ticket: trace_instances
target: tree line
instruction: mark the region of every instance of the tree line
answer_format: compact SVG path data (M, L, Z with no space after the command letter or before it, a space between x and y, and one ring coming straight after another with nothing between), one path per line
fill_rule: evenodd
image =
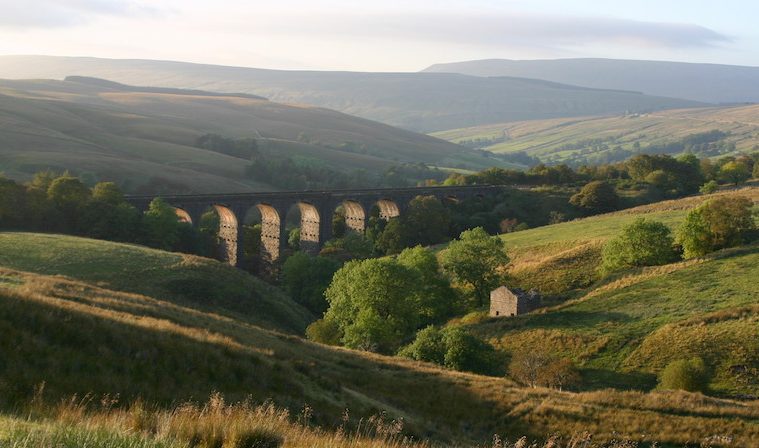
M658 194L673 196L697 192L700 186L709 181L730 184L741 183L752 177L759 177L759 151L749 154L722 157L716 160L709 158L700 159L692 154L686 154L676 157L664 154L643 154L637 155L623 162L597 165L585 165L575 168L563 164L552 166L541 164L532 167L526 171L500 168L490 168L477 173L469 174L452 173L442 184L447 185L467 185L484 184L507 185L549 185L556 186L581 184L593 181L603 181L612 183L622 188L628 188L645 186L650 187Z
M125 201L124 195L117 185L111 182L99 182L90 188L77 177L66 173L60 174L44 171L36 174L30 182L21 184L0 175L0 228L8 230L18 230L61 233L121 242L137 243L160 249L210 256L215 252L215 234L206 227L196 228L179 220L173 207L158 199L152 201L147 211L142 213Z

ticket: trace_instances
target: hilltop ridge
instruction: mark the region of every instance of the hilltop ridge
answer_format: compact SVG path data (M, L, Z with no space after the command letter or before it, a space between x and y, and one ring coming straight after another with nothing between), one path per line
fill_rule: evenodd
M619 91L591 89L569 85L550 84L528 76L489 78L447 73L366 73L358 72L273 70L167 61L56 57L48 56L0 56L0 78L46 78L61 79L70 75L93 76L128 84L232 92L252 93L278 102L304 104L327 108L415 131L428 132L505 121L647 111L698 106L702 103L687 100Z

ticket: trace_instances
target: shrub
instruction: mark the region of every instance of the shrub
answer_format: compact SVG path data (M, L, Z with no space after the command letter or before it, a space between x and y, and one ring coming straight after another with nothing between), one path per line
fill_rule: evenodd
M326 242L320 255L329 256L338 260L344 261L348 259L363 259L371 257L374 253L374 249L371 241L366 238L365 236L355 232L346 232L343 237L330 240Z
M342 336L339 326L332 320L320 319L309 325L306 330L306 335L309 340L329 345L333 345L335 346L340 344Z
M709 180L711 181L707 182L701 186L699 190L701 194L710 194L716 192L718 189L718 183L714 180Z
M606 243L603 250L601 272L607 274L619 270L633 267L661 265L677 260L677 254L673 247L674 241L669 228L664 223L639 218L630 224L624 227L618 236Z
M664 370L660 373L658 388L665 390L703 391L707 388L708 380L707 369L702 359L698 358L693 358L688 360L684 359L674 361L667 365Z
M471 334L461 327L454 327L445 330L442 335L445 348L444 365L449 368L461 371L466 371L483 374L496 374L498 369L497 354L493 346L479 338Z
M414 341L400 350L397 355L416 360L434 363L440 365L444 365L445 349L441 330L434 326L428 326L418 332Z
M752 212L753 202L746 197L738 196L736 197L722 197L709 200L689 212L683 223L678 230L677 239L678 243L682 245L685 258L698 257L719 249L740 245L755 228Z
M511 377L521 384L532 387L548 387L560 389L577 385L580 381L579 373L571 360L554 356L542 348L527 348L513 353L509 368L509 373Z
M483 374L497 374L498 366L498 354L493 346L470 333L461 327L453 327L442 329L430 326L419 331L414 341L399 351L398 355L412 359L435 363L454 370L465 371Z

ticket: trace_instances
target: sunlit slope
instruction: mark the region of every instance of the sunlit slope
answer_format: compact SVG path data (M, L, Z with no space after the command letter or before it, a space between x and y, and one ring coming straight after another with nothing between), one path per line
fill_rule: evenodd
M639 217L659 220L674 228L680 223L689 209L699 204L705 197L695 197L644 206L616 213L510 234L503 236L512 258L510 269L512 282L527 288L535 287L546 293L574 299L531 315L509 319L492 320L477 326L478 331L506 350L511 351L524 346L543 346L555 353L573 358L583 369L586 388L607 386L649 388L655 385L657 373L670 361L695 356L702 356L712 370L711 390L722 395L759 394L759 384L749 376L750 369L758 368L759 304L759 246L755 245L722 251L700 259L626 272L601 280L597 272L604 242L618 233L621 227ZM749 196L759 203L759 189L755 188L722 194Z
M123 403L137 397L169 406L191 398L202 401L213 391L223 392L230 401L250 396L259 402L269 398L296 411L307 403L313 408L316 423L337 426L346 407L354 419L384 410L406 422L406 430L418 436L442 439L489 441L494 433L511 436L590 431L600 440L621 436L640 437L680 443L716 434L732 434L741 442L759 436L759 409L755 405L679 394L653 394L610 392L577 394L517 388L508 380L452 372L424 364L314 344L258 326L252 316L228 312L225 304L214 301L212 309L197 300L166 299L156 286L155 297L127 292L129 283L155 284L166 272L161 253L153 251L113 253L114 262L100 269L101 255L85 256L80 252L112 253L114 248L98 249L99 241L63 238L64 243L55 243L56 236L47 236L3 259L0 264L62 273L88 282L1 268L0 278L0 349L4 355L0 368L0 388L4 403L27 399L39 383L44 381L47 400L82 392L119 394ZM40 255L42 243L55 247L60 256ZM7 253L9 237L28 241L30 235L4 235L3 254ZM145 290L146 286L134 285L133 290Z
M759 143L759 105L741 106L671 110L645 114L621 115L610 117L592 117L514 122L438 132L432 135L454 142L461 142L479 139L493 142L485 144L485 149L503 153L524 151L545 161L571 161L575 156L599 154L619 146L633 154L636 141L644 147L651 144L662 144L679 140L690 135L716 130L728 133L726 140L735 144L737 151L753 151ZM570 145L593 139L608 146L609 149L592 148L592 143L581 149L565 149Z
M60 79L70 75L94 76L134 85L192 88L224 92L241 92L261 95L274 101L315 105L417 131L426 132L484 124L518 120L620 113L627 111L637 112L696 106L702 103L671 98L650 96L628 91L592 89L519 77L484 78L450 73L378 73L270 70L164 61L32 56L2 56L0 60L0 78L49 78Z
M702 195L674 200L669 200L587 218L501 235L511 259L509 270L512 282L527 288L536 288L547 295L572 296L583 291L599 278L597 270L601 260L601 250L605 242L616 235L626 225L641 217L661 221L675 230L690 209L700 204L708 198L722 196L747 196L759 204L759 187L748 187L737 190L731 190L710 195Z
M110 290L151 296L182 305L231 315L259 326L288 332L301 333L313 318L309 312L294 302L284 293L253 276L218 261L196 256L161 251L137 245L110 242L69 236L15 232L2 232L0 236L0 266L45 275L58 275Z
M214 133L233 138L256 138L262 151L292 158L300 162L345 171L361 169L374 172L383 171L393 164L415 162L446 166L462 165L476 168L490 165L494 162L466 149L438 139L324 109L307 106L289 106L249 96L137 88L87 79L75 79L70 81L0 81L0 169L12 176L24 178L37 170L48 168L91 174L98 178L117 180L131 190L162 187L167 190L205 192L262 190L268 186L244 176L244 169L249 161L197 148L194 142L203 134Z

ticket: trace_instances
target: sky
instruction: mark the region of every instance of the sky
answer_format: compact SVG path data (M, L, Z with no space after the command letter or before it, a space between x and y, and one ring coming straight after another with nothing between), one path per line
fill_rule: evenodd
M434 63L493 58L534 59L593 57L686 61L759 66L759 2L755 0L467 0L213 0L0 0L0 54L26 54L175 60L205 63L267 68L372 71L418 71Z

